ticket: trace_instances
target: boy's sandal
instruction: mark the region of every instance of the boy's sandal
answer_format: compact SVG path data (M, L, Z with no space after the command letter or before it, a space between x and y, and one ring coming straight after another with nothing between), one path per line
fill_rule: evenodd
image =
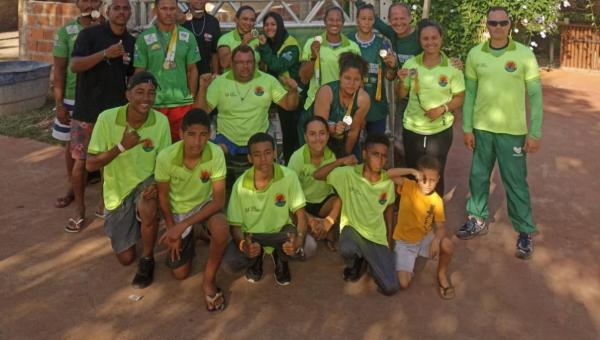
M454 298L455 296L455 289L450 283L449 286L444 287L439 283L438 282L439 288L439 293L441 298L445 300L449 300Z
M71 204L74 200L74 194L71 193L64 196L56 198L54 205L57 208L64 208Z
M85 220L83 219L85 218L81 218L77 220L70 218L67 224L64 228L65 231L71 233L76 233L80 232Z
M223 311L226 307L226 301L222 291L220 288L217 288L217 291L212 297L208 295L205 295L206 310L210 313Z
M94 214L95 214L96 217L103 219L105 218L104 210L96 210Z

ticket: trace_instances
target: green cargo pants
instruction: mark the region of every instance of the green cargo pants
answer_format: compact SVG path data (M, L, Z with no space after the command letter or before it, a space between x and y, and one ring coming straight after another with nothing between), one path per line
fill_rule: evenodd
M493 133L481 130L474 130L475 146L470 174L469 185L471 196L467 204L467 213L479 219L487 219L489 215L488 205L490 177L497 159L502 180L507 196L508 206L508 214L514 229L518 232L531 233L536 231L536 226L533 224L529 190L527 180L526 154L523 150L526 135L519 136L499 133Z

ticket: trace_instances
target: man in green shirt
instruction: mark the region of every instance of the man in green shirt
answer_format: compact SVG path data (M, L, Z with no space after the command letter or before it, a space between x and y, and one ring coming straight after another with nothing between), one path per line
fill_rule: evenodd
M153 250L157 236L158 222L158 196L153 177L156 157L159 152L171 144L168 121L165 116L152 109L158 83L152 74L143 71L130 78L126 93L128 104L104 111L100 114L94 127L88 149L89 156L86 161L86 169L92 172L103 168L103 196L106 210L104 228L109 237L118 261L123 265L130 265L135 259L135 246L141 235L143 242L143 252L139 262L139 267L132 283L136 288L144 288L152 283L154 268Z
M100 0L87 1L77 0L75 4L81 15L69 22L64 26L58 29L55 35L53 51L53 65L54 95L56 111L56 115L53 126L52 135L55 139L66 142L65 147L65 158L68 178L70 179L74 163L70 150L70 121L73 113L75 102L76 74L69 69L69 64L76 39L80 31L89 26L98 22L98 20L92 18L91 14L92 10L98 10L101 4ZM66 195L57 198L55 204L56 208L63 208L69 205L74 199L74 194L70 184L69 189Z
M233 57L232 53L235 48L242 45L251 47L254 53L255 62L257 66L260 61L260 55L257 50L259 46L258 32L255 28L256 20L256 12L251 6L245 5L239 8L236 12L235 19L236 27L231 31L221 36L218 41L217 46L217 50L219 58L220 66L224 71L228 71L231 67Z
M340 249L342 257L348 262L343 274L344 280L354 282L360 279L363 272L363 265L365 261L369 265L371 273L378 287L378 291L385 295L391 295L397 292L400 288L395 269L395 259L391 250L392 244L393 222L393 205L395 198L394 185L383 168L387 160L388 151L390 144L388 139L382 134L371 134L365 140L362 153L364 164L356 165L357 161L354 155L341 158L332 163L325 165L315 172L314 177L318 180L326 180L336 191L342 201L342 207L340 223Z
M463 108L463 121L464 141L467 148L473 152L473 157L469 181L470 197L467 205L468 221L457 231L457 236L462 239L468 239L487 233L488 204L490 177L497 159L508 202L508 214L514 229L519 233L516 248L516 257L523 259L530 258L534 251L532 235L537 229L533 222L528 184L526 179L527 173L526 157L528 153L535 153L539 148L542 135L541 129L543 113L542 95L539 68L535 56L528 47L509 39L511 24L507 10L502 7L491 7L487 14L487 25L490 35L490 40L476 46L468 54L465 73L466 79L466 93ZM529 98L531 118L529 129L527 125L526 102L526 92Z
M311 257L316 252L316 242L311 236L306 234L305 198L297 175L291 170L274 162L275 158L275 141L270 135L261 132L252 136L248 143L248 160L252 163L252 167L246 171L237 180L232 191L227 212L233 240L228 247L224 259L224 268L230 272L236 272L246 268L246 277L249 282L258 282L263 277L263 247L274 247L272 254L275 267L274 274L277 284L287 285L292 281L287 261L293 258L305 259Z
M209 74L203 75L200 79L200 87L195 106L209 112L216 108L220 111L217 117L217 132L214 142L222 147L225 152L228 168L228 189L238 176L250 166L247 160L248 150L246 146L250 137L255 133L267 131L269 126L268 113L271 104L275 103L285 110L292 111L298 106L298 100L297 83L291 78L282 78L283 84L272 76L256 69L253 50L249 46L241 45L233 49L232 58L233 62L232 69L213 80L213 76Z
M199 49L193 33L182 26L176 24L176 14L178 9L176 0L155 0L156 24L151 26L138 36L135 47L134 65L137 72L148 71L155 75L160 85L155 103L155 109L161 112L168 117L171 130L171 136L174 141L179 140L180 123L183 117L192 106L198 85L198 71L196 64L200 59Z
M226 216L222 213L225 203L225 181L226 171L224 155L221 148L209 141L211 121L209 115L199 109L192 109L183 117L181 134L182 140L168 147L159 154L156 161L155 178L157 182L160 205L166 224L167 232L162 236L160 241L167 244L169 251L167 258L167 264L176 279L182 280L188 277L194 252L194 235L193 226L197 226L196 231L202 230L210 239L210 246L208 258L203 277L203 287L207 311L221 311L225 305L223 293L215 284L216 274L228 241L229 231Z

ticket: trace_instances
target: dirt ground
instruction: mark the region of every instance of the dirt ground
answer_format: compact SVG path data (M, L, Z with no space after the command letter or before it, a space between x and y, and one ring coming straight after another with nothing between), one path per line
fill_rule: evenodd
M317 257L306 263L291 263L292 285L285 287L276 286L272 276L272 262L265 261L265 278L259 284L249 284L243 277L218 273L218 283L225 291L230 306L222 314L212 315L205 311L201 289L202 269L206 259L206 245L199 242L192 277L176 283L164 265L164 247L157 248L157 267L154 285L142 291L129 287L136 267L121 267L115 260L100 220L92 218L98 198L98 185L92 186L87 195L90 225L80 234L66 234L62 228L73 210L53 208L54 198L65 190L62 148L28 140L0 137L0 295L0 339L174 339L319 338L418 339L437 338L460 339L600 339L600 267L596 259L600 249L598 200L600 187L596 178L600 168L597 158L600 145L600 74L553 71L544 75L545 114L543 144L540 152L529 157L529 177L535 219L539 227L534 258L527 262L513 257L516 236L507 219L505 194L498 173L494 173L490 204L493 218L489 235L468 241L455 240L456 252L451 268L451 278L458 292L454 301L443 301L436 295L434 275L435 264L429 262L418 271L410 289L391 297L380 296L368 275L352 285L341 280L343 264L338 254L331 253L321 245ZM452 233L463 223L470 155L463 146L460 130L455 125L455 138L447 170L447 224ZM144 295L137 303L127 299L130 294Z

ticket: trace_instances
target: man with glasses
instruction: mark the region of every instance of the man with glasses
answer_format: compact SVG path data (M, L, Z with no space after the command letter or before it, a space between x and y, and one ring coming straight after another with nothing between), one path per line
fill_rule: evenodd
M540 145L543 110L541 86L539 68L535 57L529 48L509 38L511 23L507 10L502 7L491 7L487 13L487 25L490 35L490 40L475 47L468 54L465 73L466 79L466 93L463 108L463 121L464 141L467 148L473 152L473 157L469 183L471 196L467 204L468 221L457 231L457 236L462 239L469 239L487 233L488 201L490 178L494 165L497 159L508 202L508 214L514 229L519 233L517 244L516 257L523 259L529 259L534 252L532 236L537 227L533 224L527 177L526 155L537 151ZM530 122L528 130L526 118L525 92L530 102Z

